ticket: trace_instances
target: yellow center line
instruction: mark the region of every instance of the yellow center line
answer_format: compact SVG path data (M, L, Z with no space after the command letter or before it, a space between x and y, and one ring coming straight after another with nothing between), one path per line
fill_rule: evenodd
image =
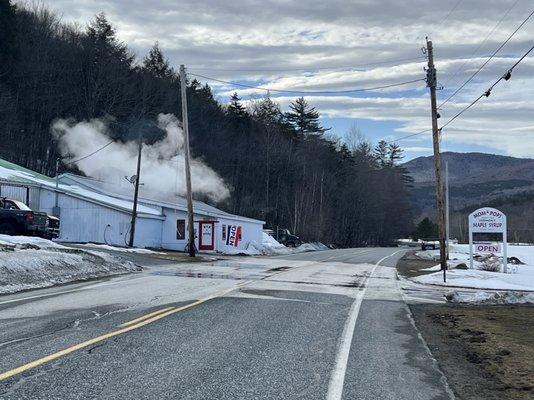
M93 345L111 338L137 329L171 315L199 305L214 298L221 297L235 290L254 282L251 279L238 284L231 288L188 304L178 308L170 307L153 312L125 323L119 326L120 329L104 334L54 353L0 374L0 381L2 381L46 363L57 359L74 352ZM317 263L323 262L336 257L331 257L327 259L319 261L312 261L296 268L307 266ZM283 273L290 271L280 271L266 277L266 278Z
M207 301L227 294L244 285L244 283L234 287L177 308L172 307L169 311L158 310L161 312L153 317L147 316L141 317L143 320L117 330L104 334L54 353L0 374L0 381L2 381L41 365L82 349L119 335L132 331L171 315L199 305Z
M170 310L174 309L176 307L166 307L168 308L161 309L151 313L144 315L140 317L124 323L118 326L121 328L136 324L137 323L144 320L156 315L163 313Z

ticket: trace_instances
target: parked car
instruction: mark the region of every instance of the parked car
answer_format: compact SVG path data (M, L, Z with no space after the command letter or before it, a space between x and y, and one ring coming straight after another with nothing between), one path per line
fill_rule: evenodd
M37 212L33 211L24 203L16 200L0 197L0 234L15 235L22 235L46 237L49 233L49 218L47 214L43 212Z
M440 248L439 240L437 239L421 239L420 242L421 244L421 248L423 251L431 249L431 250L435 250Z
M302 243L301 239L297 236L290 233L289 229L284 229L278 228L277 232L275 232L275 236L274 236L277 241L287 247L297 247L301 245Z

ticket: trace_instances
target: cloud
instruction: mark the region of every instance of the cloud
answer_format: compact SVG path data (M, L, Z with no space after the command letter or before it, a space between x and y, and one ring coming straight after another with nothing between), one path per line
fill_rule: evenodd
M64 20L85 24L93 15L103 10L116 26L119 37L133 47L141 57L157 39L174 66L184 63L191 72L209 76L281 89L320 90L341 90L374 86L424 77L424 60L365 66L363 71L358 66L375 62L419 57L427 35L433 38L439 82L446 87L437 93L441 103L486 60L482 57L494 51L529 13L532 5L527 1L474 0L462 3L445 19L454 4L427 0L396 1L344 0L311 0L304 2L285 0L244 0L237 2L222 2L218 0L79 0L74 3L69 0L43 0L44 4L60 11ZM448 127L444 136L455 143L470 145L480 143L510 155L528 155L533 153L534 137L531 101L534 93L534 61L531 54L514 72L512 80L499 85L490 96ZM401 125L396 133L407 135L429 127L429 102L424 83L377 92L346 96L311 96L307 99L325 116L340 118L363 118L377 122L396 121ZM529 21L469 85L451 100L442 111L442 123L480 94L530 47L534 33L534 21ZM227 85L212 84L223 100L235 89ZM270 93L287 106L289 96ZM254 90L240 90L243 96L265 94ZM336 70L320 70L324 67L344 67ZM289 71L295 68L306 68L306 71ZM249 71L266 68L265 72ZM407 141L416 143L420 137ZM493 31L484 44L483 39Z

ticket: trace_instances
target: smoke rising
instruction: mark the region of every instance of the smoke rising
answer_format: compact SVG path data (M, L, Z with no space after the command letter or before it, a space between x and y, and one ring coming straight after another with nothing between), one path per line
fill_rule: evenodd
M186 191L184 161L184 136L178 120L173 114L158 114L157 126L165 132L165 137L151 145L143 144L142 153L140 195L152 198L156 197L163 200L171 200L177 196L184 196ZM124 177L130 177L136 173L138 144L134 141L124 143L115 142L88 158L75 163L79 169L89 176L107 184L117 192L133 194L132 185ZM109 127L106 121L99 119L77 122L71 120L59 119L52 124L52 131L59 144L59 149L66 162L79 159L106 145L110 140ZM194 193L204 195L217 203L229 197L229 190L220 176L200 160L191 159L191 171Z

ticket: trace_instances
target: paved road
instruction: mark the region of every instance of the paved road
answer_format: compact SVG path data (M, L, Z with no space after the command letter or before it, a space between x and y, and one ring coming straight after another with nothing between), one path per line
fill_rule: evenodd
M382 399L451 399L446 383L413 325L396 279L394 265L403 252L397 248L337 250L268 258L236 258L217 262L173 265L154 263L143 272L99 282L73 285L0 297L0 399Z

